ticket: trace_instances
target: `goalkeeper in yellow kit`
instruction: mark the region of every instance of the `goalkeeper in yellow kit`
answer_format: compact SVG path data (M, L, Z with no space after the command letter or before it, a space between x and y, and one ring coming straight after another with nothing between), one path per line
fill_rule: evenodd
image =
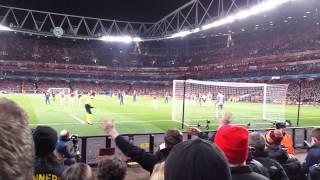
M93 99L95 95L95 93L93 92L91 93L90 93L89 97L86 103L85 102L85 106L86 114L85 119L88 124L90 125L94 124L92 122L92 110L90 109L94 108L93 105Z

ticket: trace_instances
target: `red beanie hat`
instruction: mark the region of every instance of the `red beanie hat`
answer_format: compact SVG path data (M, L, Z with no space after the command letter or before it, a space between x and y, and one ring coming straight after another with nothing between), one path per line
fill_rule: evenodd
M248 154L248 138L249 134L248 130L242 127L228 125L230 126L224 126L219 129L216 134L215 139L215 143L224 153L228 159L231 164L241 164L245 161L247 160Z

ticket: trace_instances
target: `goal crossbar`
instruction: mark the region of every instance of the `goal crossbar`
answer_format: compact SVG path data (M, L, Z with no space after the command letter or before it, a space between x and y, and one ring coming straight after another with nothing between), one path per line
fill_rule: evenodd
M206 81L192 80L190 79L185 81L187 83L201 84L206 85L225 86L228 87L262 87L267 85L269 84L263 83L247 83L231 82L222 82L210 81ZM183 84L184 80L174 80L174 82L182 82ZM287 85L285 84L284 84L282 85Z

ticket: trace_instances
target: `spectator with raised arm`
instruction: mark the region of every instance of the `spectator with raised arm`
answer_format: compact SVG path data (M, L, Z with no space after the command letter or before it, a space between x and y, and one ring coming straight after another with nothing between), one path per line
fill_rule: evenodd
M209 138L208 133L203 132L198 128L194 127L190 127L189 129L188 127L188 133L191 135L198 136L200 138L213 141L214 139L215 134L213 134L211 138L210 136ZM222 126L230 125L232 121L232 113L228 112L225 112L219 120L218 129L219 131L219 128L224 127Z
M160 162L164 161L169 154L172 148L177 144L183 141L183 137L182 132L176 129L170 129L166 131L164 139L164 143L165 147L154 154L146 152L146 151L132 144L119 134L113 122L109 121L103 121L101 125L101 126L105 131L107 133L114 139L117 146L125 155L129 157L134 161L138 162L143 168L152 173L154 165Z

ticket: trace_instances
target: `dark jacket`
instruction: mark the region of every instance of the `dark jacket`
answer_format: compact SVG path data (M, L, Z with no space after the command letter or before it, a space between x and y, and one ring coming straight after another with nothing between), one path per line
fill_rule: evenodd
M270 176L267 168L263 166L260 162L254 159L253 158L252 153L249 152L247 162L246 160L246 165L250 167L252 171L262 175L268 178L270 178Z
M268 178L264 176L254 172L252 170L249 166L242 166L240 167L232 167L230 168L232 177L232 180L269 180Z
M134 161L138 162L144 169L152 173L154 165L165 160L169 154L171 150L171 149L166 148L159 151L154 154L146 152L146 151L132 144L123 137L122 136L118 136L115 140L117 146L125 155L129 157Z
M54 163L46 159L42 159L38 158L35 160L34 171L33 180L48 179L55 179L60 180L62 175L62 174L66 168L65 166Z
M305 180L306 178L305 174L302 168L300 161L294 158L290 158L285 164L282 164L282 165L288 176L290 180Z
M308 152L306 156L305 161L303 163L303 168L306 173L307 173L309 172L309 168L314 165L320 163L320 144L316 144L312 146L308 149Z
M282 145L267 145L267 147L266 151L268 155L268 157L269 157L277 161L281 164L285 164L289 158L289 157L288 153L284 150Z
M314 165L309 168L309 179L312 180L319 180L320 178L320 164L315 164L317 165Z
M272 159L268 157L267 153L265 151L263 152L257 152L259 151L252 153L254 159L260 162L263 166L267 168L269 174L270 180L289 180L289 179L285 171L281 165L275 160Z
M268 157L269 157L279 162L282 166L290 180L301 180L305 179L305 176L303 172L301 163L295 158L289 158L289 157L288 153L284 150L283 150L281 145L268 145L267 148Z

